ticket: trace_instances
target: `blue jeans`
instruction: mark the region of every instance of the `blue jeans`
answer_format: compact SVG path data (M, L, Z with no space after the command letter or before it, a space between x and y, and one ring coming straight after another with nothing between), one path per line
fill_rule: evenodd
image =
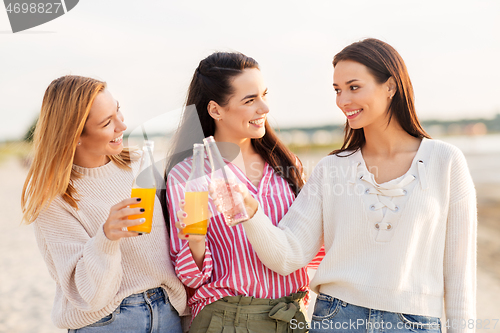
M92 324L76 330L72 329L68 330L68 333L124 332L145 333L182 333L180 318L177 312L171 305L167 295L163 288L154 288L141 293L131 295L124 299L114 312L107 316Z
M424 332L441 333L441 323L439 318L390 312L379 310L370 309L350 304L336 298L320 293L317 298L312 319L310 333L324 332L363 333Z

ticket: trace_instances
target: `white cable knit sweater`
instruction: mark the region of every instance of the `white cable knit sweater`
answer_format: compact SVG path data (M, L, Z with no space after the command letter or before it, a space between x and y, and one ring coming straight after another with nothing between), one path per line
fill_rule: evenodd
M360 151L348 157L327 156L319 162L305 186L277 228L273 226L259 208L255 216L244 224L248 238L264 264L281 274L286 275L307 264L315 255L324 241L326 254L311 284L311 289L359 306L392 312L441 317L444 296L447 318L451 320L475 319L476 297L476 239L477 219L475 189L463 154L455 147L437 140L423 140L408 172L403 176L383 184L377 184L367 169ZM469 332L473 330L455 330L450 328L448 332Z
M57 327L76 329L93 323L114 311L125 297L153 288L162 287L166 290L171 303L182 316L185 312L187 303L185 289L176 276L169 254L169 242L160 203L156 197L152 232L141 236L112 241L105 236L102 226L108 217L111 207L130 196L134 172L121 169L113 162L97 168L72 167L84 175L73 183L79 194L79 210L72 208L58 196L51 205L41 213L34 223L34 230L41 253L56 284L56 294L51 318ZM132 167L136 173L139 166L137 162L133 162Z

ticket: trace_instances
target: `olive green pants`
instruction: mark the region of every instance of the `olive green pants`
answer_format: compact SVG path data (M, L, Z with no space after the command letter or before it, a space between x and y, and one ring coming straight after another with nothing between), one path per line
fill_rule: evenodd
M288 332L299 333L306 332L307 323L304 314L300 308L299 301L307 294L304 292L300 292L278 299L264 299L242 296L228 296L221 299L206 306L194 319L190 329L190 333L265 333L272 332L280 333Z

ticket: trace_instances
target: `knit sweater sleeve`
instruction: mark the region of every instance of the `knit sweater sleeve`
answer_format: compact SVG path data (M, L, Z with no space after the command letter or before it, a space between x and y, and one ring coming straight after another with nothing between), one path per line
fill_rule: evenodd
M324 177L324 163L320 162L313 171L308 181L290 208L277 227L273 225L260 206L252 219L243 224L248 238L260 259L267 267L280 274L285 276L307 265L316 255L323 244L323 196L322 192Z
M449 333L462 332L474 332L474 328L461 329L463 320L468 323L470 319L475 320L476 316L476 260L477 214L475 189L462 152L455 152L454 160L451 167L450 192L450 205L448 214L444 260L444 282L446 315L449 322Z
M117 294L122 279L121 254L119 241L111 241L105 236L102 225L94 237L90 237L75 215L66 210L61 204L54 201L50 207L40 215L34 223L35 234L41 251L46 259L50 272L60 286L65 297L74 307L82 311L89 312L97 311L108 305L110 301Z

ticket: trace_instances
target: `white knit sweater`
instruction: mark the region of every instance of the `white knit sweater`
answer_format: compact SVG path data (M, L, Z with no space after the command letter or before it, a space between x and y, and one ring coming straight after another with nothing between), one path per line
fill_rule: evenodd
M116 241L109 240L105 235L102 227L109 215L111 207L130 196L134 174L139 166L137 162L132 163L133 171L120 169L113 161L103 166L95 168L72 167L84 176L73 183L79 194L79 210L72 208L58 196L50 206L41 213L34 223L34 228L38 244L52 277L56 283L56 294L51 318L57 327L76 329L92 323L113 312L125 297L153 288L162 287L166 290L172 304L182 316L186 309L186 294L183 285L177 278L169 256L169 242L160 203L156 197L152 233L132 238L126 238Z
M305 186L277 228L273 226L259 208L255 216L244 224L248 238L264 264L281 274L286 275L306 265L314 256L324 242L326 254L311 284L311 289L359 306L392 312L441 317L444 296L447 318L451 320L475 319L476 295L476 239L477 219L475 189L463 154L455 147L437 140L424 139L407 173L403 176L383 184L377 184L367 169L360 151L348 157L327 156L319 162ZM466 332L458 330L449 329L449 332Z

